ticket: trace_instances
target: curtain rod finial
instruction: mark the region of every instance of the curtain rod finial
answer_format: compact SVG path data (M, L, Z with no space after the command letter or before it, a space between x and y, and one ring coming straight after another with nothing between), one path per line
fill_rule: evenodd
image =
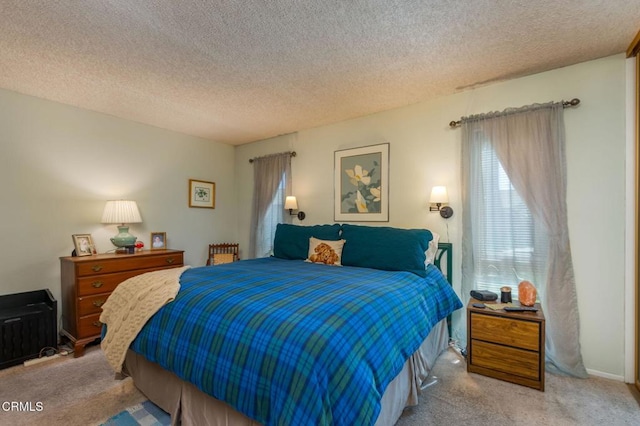
M569 101L564 101L563 99L562 103L563 107L572 107L576 106L580 104L580 99L576 98L573 98L573 99Z

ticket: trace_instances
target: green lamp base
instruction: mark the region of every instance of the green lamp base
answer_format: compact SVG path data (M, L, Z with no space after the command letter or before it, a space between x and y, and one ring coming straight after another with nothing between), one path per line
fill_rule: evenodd
M123 248L133 247L137 239L138 238L132 235L128 232L129 227L125 225L120 225L122 226L118 226L119 233L117 235L110 239L111 241L116 247Z

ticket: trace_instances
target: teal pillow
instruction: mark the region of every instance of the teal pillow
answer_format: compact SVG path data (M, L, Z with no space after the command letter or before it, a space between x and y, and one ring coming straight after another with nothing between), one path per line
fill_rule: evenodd
M429 243L433 237L431 232L425 229L403 229L387 227L374 227L343 224L341 238L346 240L342 255L342 264L346 266L354 266L393 271L405 271L413 273L422 277L426 277L425 262L425 252L428 248Z
M340 240L340 224L328 225L302 226L287 224L278 224L276 228L274 243L274 257L292 260L304 260L308 258L309 242L309 238L312 237L323 240Z

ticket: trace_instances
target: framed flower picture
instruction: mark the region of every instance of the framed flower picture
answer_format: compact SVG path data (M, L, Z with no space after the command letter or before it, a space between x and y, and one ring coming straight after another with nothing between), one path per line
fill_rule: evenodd
M357 148L335 151L334 156L334 221L371 221L388 222L389 218L389 170L389 144L385 143Z
M215 208L215 183L211 182L192 179L189 179L189 207L211 208L211 209Z

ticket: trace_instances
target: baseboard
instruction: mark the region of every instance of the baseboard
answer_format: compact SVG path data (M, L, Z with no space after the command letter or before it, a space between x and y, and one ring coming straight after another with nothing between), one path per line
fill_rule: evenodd
M587 373L590 375L594 376L613 380L621 382L625 382L624 377L621 375L616 375L608 373L597 371L598 370L587 369Z
M58 354L55 354L51 356L45 356L38 358L31 359L24 362L24 366L26 367L44 362L50 361L58 358L62 355Z

